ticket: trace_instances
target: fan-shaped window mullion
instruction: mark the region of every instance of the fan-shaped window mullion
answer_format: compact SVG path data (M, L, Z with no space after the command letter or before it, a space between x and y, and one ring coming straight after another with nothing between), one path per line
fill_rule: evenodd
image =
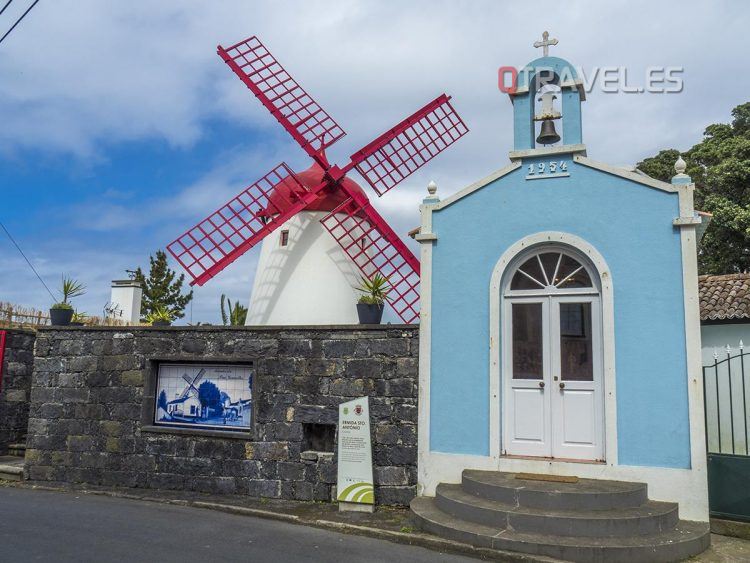
M516 269L511 279L509 290L525 292L531 294L551 294L573 290L585 290L595 288L591 275L580 259L574 257L566 252L554 248L537 252L526 258Z
M518 273L522 274L527 278L533 282L537 284L542 288L545 288L546 286L538 280L532 276L527 273L523 270L519 268Z
M581 264L579 267L569 274L554 287L558 288L562 286L576 274L584 268Z
M537 254L536 257L537 260L540 268L544 277L545 285L544 287L551 285L551 282L548 276L543 263L542 264L541 254Z
M563 254L559 253L554 272L552 277L553 283L557 278L561 261L562 261Z

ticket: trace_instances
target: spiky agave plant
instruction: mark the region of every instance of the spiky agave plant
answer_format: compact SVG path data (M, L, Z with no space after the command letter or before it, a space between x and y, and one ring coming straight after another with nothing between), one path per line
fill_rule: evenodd
M72 311L73 307L70 302L71 299L84 295L86 291L85 285L70 277L63 275L61 291L63 296L63 301L56 303L51 307L54 309L68 309Z
M249 309L237 302L233 305L229 299L223 294L221 296L221 311L222 321L224 325L239 326L244 326L246 321L246 317ZM225 303L227 307L225 308Z
M379 273L376 273L369 277L362 275L359 287L355 289L362 293L358 302L362 304L375 305L383 305L391 288L388 279Z
M154 307L153 311L148 314L145 319L147 323L151 324L158 323L171 323L174 319L174 314L170 309L163 305L159 304Z

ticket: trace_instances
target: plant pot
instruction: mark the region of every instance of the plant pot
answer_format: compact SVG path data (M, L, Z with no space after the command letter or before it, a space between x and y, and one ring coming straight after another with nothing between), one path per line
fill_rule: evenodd
M82 322L75 322L71 321L69 324L69 326L84 326L84 323Z
M52 326L68 326L70 323L74 313L73 309L54 309L50 309L50 320Z
M360 324L380 324L384 309L384 305L367 304L359 303L357 305L357 310Z
M166 327L171 326L171 322L169 321L156 321L152 322L152 327Z

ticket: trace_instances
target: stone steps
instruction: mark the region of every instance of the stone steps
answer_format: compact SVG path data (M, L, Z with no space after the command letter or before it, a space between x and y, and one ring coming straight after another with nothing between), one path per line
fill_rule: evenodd
M420 497L413 500L411 506L420 528L445 538L481 547L582 562L661 562L678 561L704 551L710 544L709 524L679 521L677 504L648 501L646 484L582 479L576 484L516 479L513 474L478 471L464 471L462 485L439 484L434 498Z
M23 480L23 470L24 458L16 456L0 456L0 480L19 481Z
M10 456L25 457L26 445L25 443L18 443L16 444L9 444L7 448L7 454Z
M648 500L647 485L643 483L586 479L579 479L574 488L568 483L545 481L535 481L516 479L515 474L491 471L465 470L462 475L462 485L466 491L478 496L501 502L533 508L571 510L599 510L638 507Z
M490 526L513 529L517 531L545 533L555 535L580 536L626 536L640 534L652 534L673 528L678 522L678 508L676 503L662 503L650 501L638 507L622 509L590 510L583 511L533 508L506 504L478 497L464 491L461 485L440 484L436 492L436 505L443 511L456 517Z

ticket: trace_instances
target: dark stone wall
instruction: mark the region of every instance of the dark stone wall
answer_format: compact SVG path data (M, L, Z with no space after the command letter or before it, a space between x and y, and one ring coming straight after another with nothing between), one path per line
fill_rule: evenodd
M2 359L2 381L0 381L0 455L6 454L8 444L23 443L27 430L29 407L29 397L31 388L35 335L33 331L18 329L3 329L6 333L5 355Z
M358 327L282 328L172 327L41 329L37 338L25 469L30 479L99 485L175 489L301 500L330 500L335 493L336 455L303 451L304 423L336 424L340 402L368 394L370 398L376 500L383 504L407 504L416 493L418 330L415 326L390 326ZM150 425L155 360L255 362L254 397L255 420L253 436L196 435L195 430L156 428Z

